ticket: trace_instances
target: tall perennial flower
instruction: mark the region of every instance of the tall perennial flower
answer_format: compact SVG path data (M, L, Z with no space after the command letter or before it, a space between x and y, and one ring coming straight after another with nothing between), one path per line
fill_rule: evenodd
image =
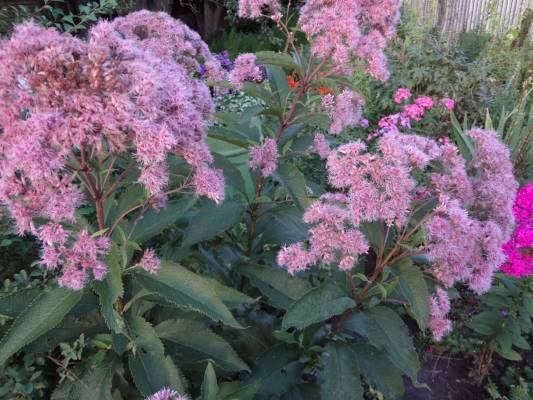
M198 194L207 195L217 201L223 200L223 179L221 173L210 168L212 157L206 143L206 128L214 110L208 86L193 76L201 65L206 66L207 76L214 79L222 74L220 66L198 35L183 24L165 14L140 11L110 22L101 21L92 28L86 40L27 23L18 26L10 38L0 41L0 203L6 206L20 233L29 233L39 236L44 242L43 263L50 268L62 266L61 284L74 288L82 286L90 269L95 279L103 279L105 268L99 259L106 252L86 232L74 235L59 232L61 224L76 224L76 209L85 201L104 201L104 188L92 175L92 166L126 153L135 155L131 166L140 169L138 181L145 186L153 198L164 199L165 189L169 181L166 160L172 154L182 157L190 165ZM36 219L45 223L45 228L38 228ZM82 183L88 187L86 193L82 189Z

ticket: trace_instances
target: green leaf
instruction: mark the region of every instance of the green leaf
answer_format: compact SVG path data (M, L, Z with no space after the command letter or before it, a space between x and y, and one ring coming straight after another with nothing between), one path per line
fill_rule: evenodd
M192 320L168 320L157 325L155 329L160 338L163 339L168 346L169 350L176 354L186 354L186 363L195 363L207 360L212 360L216 366L226 371L232 372L243 371L249 371L248 367L240 358L230 345L222 338L206 327L200 322Z
M241 292L238 291L230 287L224 285L215 279L209 278L205 278L211 285L216 294L228 308L232 309L237 307L243 304L252 304L255 300Z
M153 327L141 317L132 316L127 319L128 330L135 346L133 352L128 359L128 363L130 371L136 386L144 397L150 395L165 387L168 387L183 392L183 382L180 380L176 380L176 368L170 358L165 358L164 351L164 346Z
M334 316L342 313L346 310L355 307L355 301L347 296L345 292L335 284L331 282L328 282L309 291L301 298L289 307L283 319L282 324L283 329L294 327L298 329L302 329L312 324L322 322Z
M291 163L278 164L276 171L272 175L275 180L281 183L296 205L302 212L309 206L311 202L309 198L304 175Z
M152 275L144 271L136 271L135 276L139 283L147 290L154 293L177 306L182 308L199 312L205 315L215 321L220 321L229 326L236 328L242 328L216 293L208 280L186 269L179 265L167 261L163 261L160 269L157 274Z
M225 185L230 186L235 190L242 193L245 193L245 185L244 180L241 173L237 167L227 158L220 154L215 153L213 167L217 168L222 169L224 176L225 181Z
M323 368L323 377L324 381L321 386L321 398L324 400L336 400L340 399L347 400L363 400L363 393L361 385L359 366L355 355L348 344L337 342L331 342L325 348L322 354L321 361Z
M235 390L222 396L223 397L219 396L218 399L225 400L251 400L255 399L255 397L261 386L261 381L257 381L251 384L239 387Z
M142 243L158 235L165 229L176 222L180 218L193 206L196 201L196 196L187 196L178 200L169 201L165 208L162 210L149 209L137 223L131 236L131 241Z
M11 327L0 342L0 365L4 364L7 360L10 357L25 346L41 336L58 325L62 320L82 297L82 291L73 291L64 287L53 288L45 291L34 300L17 318Z
M119 198L116 206L111 208L106 216L106 222L112 222L128 210L135 206L143 203L145 199L145 189L143 185L139 184L133 184L124 191Z
M80 379L71 381L66 380L55 389L51 397L52 400L92 400L96 399L103 400L113 400L112 392L112 379L116 369L120 368L120 361L113 356L109 356L100 363L94 363L90 361L85 363L85 368L81 369L75 370L75 374Z
M108 273L103 281L94 281L95 290L99 297L101 308L101 312L110 330L118 334L125 334L125 323L122 317L115 308L116 303L118 298L123 296L124 292L122 278L122 259L120 250L114 243L109 253L106 258L106 264L108 267Z
M190 219L189 224L184 234L183 247L190 246L200 242L214 238L217 235L222 233L233 225L240 221L244 208L242 203L235 201L227 201L218 206L214 202L209 202L200 208L195 216Z
M425 331L427 322L429 315L429 304L428 300L429 296L428 290L422 271L412 263L412 261L408 259L403 259L392 267L392 272L399 278L399 287L402 294L408 302L421 330Z
M218 392L218 388L216 374L211 362L208 362L204 375L203 381L201 387L201 395L200 400L216 400Z
M411 338L407 327L397 313L385 306L377 306L352 315L344 322L344 327L367 338L371 344L377 348L386 352L393 363L413 380L416 382L419 365L419 361Z
M302 219L303 213L294 206L278 207L266 213L260 217L257 226L257 232L261 235L261 244L277 244L284 245L300 241L307 239L307 228Z
M485 336L492 337L496 335L501 329L502 325L502 319L500 315L495 311L483 311L475 316L471 321L467 323L467 326L476 332L480 334Z
M366 343L358 342L350 345L356 356L362 374L370 384L376 388L388 398L395 399L404 399L404 386L401 372L389 359L387 355Z
M305 114L295 119L293 123L296 124L304 124L311 127L317 127L324 130L329 130L331 123L331 119L326 113L314 112L312 113Z
M276 307L283 309L287 309L290 305L303 296L312 288L309 282L297 277L292 276L285 271L280 269L275 269L271 267L265 267L253 265L244 265L239 268L239 272L248 278L251 284L259 289L268 299L270 303Z
M28 289L20 290L12 294L0 297L0 315L8 316L14 318L26 309L30 304L37 296L43 292L43 289L39 288L30 288Z
M292 387L298 384L301 379L301 374L303 366L299 361L299 353L296 347L282 344L273 347L267 350L257 359L255 367L251 376L247 381L248 384L260 383L259 395L258 398L276 398L287 391Z
M473 146L470 140L466 135L458 120L453 112L451 112L450 115L453 128L453 135L456 142L458 146L462 156L467 160L471 160L473 153Z

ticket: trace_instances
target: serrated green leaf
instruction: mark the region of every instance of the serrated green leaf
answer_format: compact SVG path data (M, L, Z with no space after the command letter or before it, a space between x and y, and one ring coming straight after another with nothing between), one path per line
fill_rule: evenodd
M386 354L378 350L374 347L366 343L358 342L350 345L357 359L361 373L369 383L385 395L387 399L404 399L404 386L401 371L391 362Z
M289 307L283 319L282 324L283 329L294 327L298 329L302 329L312 324L322 322L334 316L342 313L346 310L355 307L355 301L346 295L344 291L332 282L328 282L311 290Z
M220 321L229 326L236 328L242 328L222 301L215 292L210 282L204 278L186 269L179 265L167 261L163 261L160 269L154 276L143 271L135 271L135 277L140 284L149 291L182 308L197 311L205 315L215 321Z
M30 288L28 289L20 290L12 294L0 297L0 315L8 316L14 318L26 309L29 305L37 296L43 292L43 288Z
M0 341L0 365L4 364L8 358L28 344L55 327L56 327L82 297L82 291L74 291L61 287L52 289L48 289L40 295L19 315L10 328Z
M371 344L377 348L386 352L393 363L413 380L416 382L419 368L419 361L408 329L398 314L388 307L382 306L376 306L367 310L354 314L347 318L343 325L347 329L357 333L368 339Z
M164 356L164 347L154 328L150 324L140 317L130 316L127 320L128 329L135 346L134 351L128 358L128 362L129 368L136 386L143 396L147 396L152 394L165 387L168 387L183 392L183 382L176 380L176 368L171 359Z
M340 399L347 400L359 400L363 399L363 393L361 385L359 367L356 356L349 345L345 343L335 342L331 342L325 347L321 357L323 382L321 386L321 398L324 400L336 400Z
M122 278L122 259L120 249L113 243L111 249L106 258L106 264L108 267L107 275L103 281L94 281L95 290L99 297L101 308L101 312L110 330L118 334L125 334L125 323L122 317L115 308L118 298L122 296L124 292Z
M176 222L180 218L193 206L196 201L196 197L192 196L187 196L181 199L170 201L163 210L150 209L144 213L144 216L137 222L131 235L130 240L138 243L142 243L158 235L165 229Z
M211 360L221 369L232 372L243 371L249 371L248 367L225 340L206 327L201 322L190 320L167 320L157 325L155 329L160 338L168 345L169 351L179 354L186 351L187 355L186 362L194 363L207 360Z
M90 360L85 364L85 368L75 370L76 376L80 379L71 381L67 379L55 389L50 400L92 400L96 399L103 400L114 400L111 392L112 388L112 379L114 374L120 363L118 359L113 356L108 356L105 360L100 363L94 363Z
M429 295L428 290L422 271L412 263L412 261L408 259L403 259L391 268L392 272L398 277L400 290L410 306L411 310L415 316L419 326L422 331L426 330L426 326L429 315L429 305L428 301Z
M244 207L242 203L235 201L226 201L218 206L212 202L207 203L199 209L196 215L190 219L189 224L184 234L183 247L190 246L197 243L214 238L217 235L222 233L233 225L241 220L242 213L244 212Z
M230 287L224 285L215 279L209 278L205 278L211 285L213 289L217 295L228 308L232 309L237 307L243 304L252 304L255 300L241 292L234 289Z
M278 164L276 171L271 175L275 180L281 183L298 208L303 212L310 205L311 201L309 198L304 175L292 164L286 163Z
M239 272L248 278L251 284L256 287L267 297L269 302L276 307L283 309L287 309L290 305L303 296L312 288L309 282L297 277L292 276L285 271L280 269L275 269L271 267L264 267L256 265L244 265L239 268Z
M284 206L278 207L266 213L259 218L257 226L257 231L261 236L260 244L277 244L284 245L300 241L307 239L307 228L302 219L303 213L294 206Z
M496 335L500 330L502 325L501 316L495 311L483 311L475 316L471 321L467 323L467 326L476 332L482 335L491 337Z
M218 392L217 378L216 377L215 371L211 362L208 362L204 375L203 381L201 387L201 395L200 400L216 400Z

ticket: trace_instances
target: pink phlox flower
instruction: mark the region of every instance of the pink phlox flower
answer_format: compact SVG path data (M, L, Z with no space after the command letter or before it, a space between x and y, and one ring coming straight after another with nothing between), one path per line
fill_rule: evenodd
M443 98L439 100L439 104L445 107L447 110L452 111L455 107L455 102L453 99L447 98Z
M412 95L410 90L406 88L398 88L394 95L394 102L398 104L400 104L411 97Z
M432 98L427 96L423 96L416 98L414 101L415 104L427 110L429 110L433 108L434 104L434 102Z

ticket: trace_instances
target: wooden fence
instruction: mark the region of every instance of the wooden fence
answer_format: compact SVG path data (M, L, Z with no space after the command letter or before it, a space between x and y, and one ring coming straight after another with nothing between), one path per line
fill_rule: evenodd
M533 0L404 0L404 11L413 13L414 17L424 25L434 28L444 36L453 37L462 32L475 31L489 32L499 35L503 35L519 25L521 18L527 10L533 8Z

